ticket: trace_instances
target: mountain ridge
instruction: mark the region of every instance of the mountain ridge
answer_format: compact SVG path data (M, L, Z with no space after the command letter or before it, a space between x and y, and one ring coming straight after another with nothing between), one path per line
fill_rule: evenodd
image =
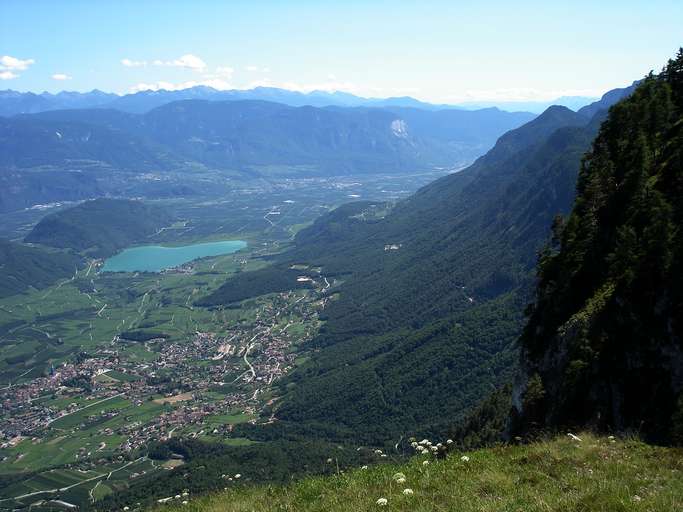
M659 75L648 75L628 98L612 107L582 165L578 179L576 200L570 216L554 222L552 242L541 253L535 299L528 309L529 319L520 339L522 375L514 390L513 429L519 431L587 425L603 431L637 431L646 439L660 443L683 442L683 332L680 321L683 310L681 264L683 249L680 227L683 216L683 48Z
M296 107L260 100L228 101L212 101L195 99L168 103L143 114L124 113L114 109L83 109L57 110L0 119L0 127L4 127L6 141L12 144L14 131L34 123L53 123L59 133L59 123L70 123L74 126L93 126L107 131L109 139L141 148L136 160L160 167L179 167L182 160L197 161L209 167L231 169L270 165L313 165L344 174L355 171L394 170L456 165L483 151L504 130L515 127L531 118L531 114L511 114L500 111L464 112L455 111L446 117L438 130L423 130L414 135L411 123L407 123L400 117L402 110ZM4 164L20 166L24 157L29 162L36 160L35 147L56 148L65 141L48 133L41 143L17 147L11 152L15 159ZM74 140L75 159L90 152L81 137ZM426 119L444 115L438 112L419 111L417 115L424 126ZM473 135L467 135L466 127L478 122L480 129ZM120 162L109 160L108 164L121 166ZM18 150L25 148L25 155Z
M371 441L399 437L409 432L441 431L458 420L494 387L510 382L514 369L515 341L523 325L522 310L531 292L536 255L556 214L570 211L580 161L596 132L598 124L564 107L553 107L534 120L500 137L495 147L465 170L439 179L393 207L387 215L379 214L386 206L371 203L349 204L323 217L296 235L296 246L288 261L322 267L324 274L345 281L336 291L339 295L324 312L324 326L313 344L315 356L282 381L281 396L273 411L280 422L265 428L239 427L249 437L261 439L285 435L299 436L320 433L331 438L355 437Z
M511 112L531 112L537 114L554 104L561 104L577 110L595 99L586 97L559 97L553 100L537 102L475 102L455 104L434 103L422 101L409 96L378 98L367 98L340 91L331 92L316 90L307 93L274 87L257 87L250 89L219 90L206 86L196 86L185 89L177 90L149 90L120 95L105 92L95 89L88 92L62 91L56 94L46 93L21 92L8 89L0 92L0 116L8 116L24 113L31 113L68 108L113 108L133 113L144 113L163 104L185 99L234 100L257 99L282 103L292 106L308 106L325 107L329 106L348 107L403 107L427 110L478 110L492 107Z

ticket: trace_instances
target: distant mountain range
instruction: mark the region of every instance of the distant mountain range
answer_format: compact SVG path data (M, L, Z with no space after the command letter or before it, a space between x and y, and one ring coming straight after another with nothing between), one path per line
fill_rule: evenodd
M346 93L314 92L307 94L274 88L258 88L246 91L219 91L205 86L176 91L148 91L121 96L95 90L89 93L34 94L0 90L0 212L56 201L84 199L122 192L111 188L110 171L137 172L185 171L188 167L223 170L245 178L267 177L269 172L326 175L383 172L402 172L436 167L455 168L464 166L486 152L503 133L516 128L536 117L528 112L508 112L493 108L469 110L421 102L412 98L365 99ZM154 189L154 194L169 195L160 181ZM602 109L599 101L586 108Z
M396 173L426 169L463 167L490 148L501 134L530 120L535 115L523 112L511 113L492 108L475 111L455 110L430 110L411 107L297 107L263 100L211 101L204 99L187 99L164 104L144 113L133 113L111 108L91 108L52 110L0 118L0 212L41 203L97 197L109 193L120 195L122 190L112 190L112 173L185 172L191 168L228 172L237 179L267 178L273 171L282 176L328 176L373 173ZM160 181L156 193L166 194Z
M24 113L34 113L52 110L75 108L89 108L104 105L117 99L118 95L95 90L84 93L64 91L56 94L51 94L46 92L38 94L30 92L21 92L10 90L0 91L0 116L7 117Z
M503 112L496 109L477 111L430 111L398 107L390 108L293 107L274 102L185 100L167 104L143 114L133 114L111 109L58 110L0 119L0 138L3 142L0 164L10 168L27 168L50 165L61 168L86 168L97 163L113 169L148 170L166 170L178 168L188 161L200 163L210 168L253 171L253 167L274 165L307 166L326 174L342 174L384 171L394 172L438 166L454 166L472 159L492 145L500 134L533 118L532 114Z
M245 90L218 90L205 86L197 86L188 89L173 91L162 90L156 91L148 90L121 96L96 90L84 93L63 91L57 94L44 93L20 92L10 90L0 91L0 116L43 112L50 110L93 108L111 108L133 113L144 113L170 102L192 99L216 101L260 100L281 103L291 106L305 106L324 107L329 106L352 107L407 107L428 110L460 109L465 110L474 110L493 107L508 111L540 113L551 105L563 105L575 111L597 99L577 96L561 97L550 101L536 102L471 102L452 105L427 103L410 97L366 98L343 92L314 91L306 93L271 87L261 87Z
M457 105L461 108L477 109L494 107L508 111L526 111L534 113L540 113L549 107L555 105L564 106L572 110L576 111L585 106L595 102L599 99L595 97L577 96L562 96L551 100L543 101L477 101L460 103Z

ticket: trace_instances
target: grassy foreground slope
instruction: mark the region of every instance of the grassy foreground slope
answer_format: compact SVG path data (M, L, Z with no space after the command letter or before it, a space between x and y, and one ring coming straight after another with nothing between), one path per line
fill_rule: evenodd
M403 465L385 464L328 477L309 478L285 487L244 487L193 500L184 505L173 500L179 510L209 512L284 511L361 511L365 510L424 511L598 511L670 511L683 509L683 450L650 446L636 440L617 440L580 433L580 442L566 436L525 445L483 449L468 453L469 460L462 460L459 452L442 461L419 455ZM405 483L396 482L400 472L405 476ZM376 502L381 498L388 500L384 507ZM163 509L176 509L175 505L162 505ZM404 489L411 489L413 494L404 494Z

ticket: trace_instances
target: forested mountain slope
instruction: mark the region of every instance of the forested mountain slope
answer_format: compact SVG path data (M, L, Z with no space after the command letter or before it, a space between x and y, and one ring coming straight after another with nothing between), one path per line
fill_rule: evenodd
M178 166L181 160L172 156L170 151L128 132L90 123L84 120L42 119L31 116L9 118L0 118L0 169L15 169L48 166L66 169L87 169L94 166L137 171L167 169Z
M534 115L527 112L507 112L494 108L475 110L445 109L435 110L428 110L416 107L386 105L381 109L392 113L405 122L411 133L419 137L441 141L457 147L467 148L469 145L482 147L486 149L491 148L502 134L519 126L533 119ZM328 106L326 110L339 111L348 110ZM372 111L366 107L354 109L361 111Z
M173 147L184 156L214 167L231 167L240 168L251 165L316 165L333 172L362 172L393 169L398 170L439 164L446 165L455 155L427 139L416 137L402 126L396 115L380 110L334 112L312 107L292 107L275 103L255 101L225 102L188 101L169 104L149 112L144 118L144 132L160 143Z
M24 241L59 248L66 248L85 253L94 257L106 257L134 243L144 242L146 238L171 222L171 216L164 209L137 201L102 198L82 203L77 206L50 214L41 219L26 237Z
M491 151L466 170L430 184L385 215L386 205L350 204L326 216L297 236L297 248L290 260L322 266L324 274L344 279L339 295L324 312L325 325L314 343L320 348L309 362L284 381L276 411L279 421L270 431L304 432L381 441L412 431L440 430L453 423L493 389L511 378L516 362L515 341L522 328L522 312L530 294L537 251L542 246L555 214L570 211L580 160L598 128L600 115L592 120L562 107L552 107L533 121L502 136Z
M294 107L267 101L224 101L184 100L165 104L141 115L108 108L52 110L0 119L0 213L40 204L130 193L136 197L149 192L153 195L177 195L179 188L160 180L133 181L131 174L168 173L169 177L182 181L186 172L190 182L197 175L194 171L226 173L227 180L238 182L257 179L334 176L350 174L396 173L462 167L487 150L499 135L533 118L533 114L504 112L494 109L475 111L433 111L410 109Z
M332 173L342 173L410 170L438 165L451 166L467 161L486 150L499 135L532 119L533 114L504 112L494 109L468 112L407 109L294 107L274 102L249 100L231 101L184 100L166 104L141 115L130 114L110 109L69 110L45 112L19 119L90 124L135 137L140 141L153 142L184 159L221 169L246 169L254 166L285 165L306 166Z
M546 248L540 261L537 295L521 340L526 384L518 387L516 429L590 424L604 429L635 430L653 440L683 442L683 221L683 49L659 76L648 76L630 98L613 107L580 170L575 207L567 220L555 226L555 244Z
M0 238L0 297L4 297L25 291L30 287L43 288L63 278L72 276L81 264L81 259L76 256L62 252L49 252L41 248L28 246L6 240Z
M75 201L104 195L99 182L93 174L82 170L36 169L29 171L22 169L4 169L0 174L0 213L29 208L38 204L46 204L61 201Z

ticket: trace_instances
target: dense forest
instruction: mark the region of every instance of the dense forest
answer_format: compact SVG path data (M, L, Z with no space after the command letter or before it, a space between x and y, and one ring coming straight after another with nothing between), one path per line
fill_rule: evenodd
M93 257L107 257L132 244L141 242L172 221L170 214L161 208L144 204L138 201L118 199L100 199L83 202L77 206L49 214L40 221L25 238L26 242L67 249L85 253Z
M30 287L43 288L59 280L73 275L78 267L82 265L82 260L77 256L57 251L48 251L41 248L28 246L6 240L0 239L0 297L4 297L25 291Z
M251 298L270 293L280 292L311 287L310 281L296 281L303 272L288 268L286 265L275 265L251 272L240 272L212 293L196 301L196 305L205 306L227 305Z
M313 357L281 382L275 413L280 421L262 428L239 426L252 439L323 437L378 443L394 441L409 432L444 432L467 417L472 408L495 389L512 381L518 356L515 342L522 330L524 306L531 298L536 257L557 214L570 212L580 163L611 104L632 91L631 87L609 95L586 111L573 112L565 107L552 107L529 123L502 136L491 151L466 170L434 182L396 206L369 202L347 204L323 217L297 235L295 249L282 257L282 264L303 263L322 267L324 274L342 281L337 298L321 313L324 324L319 335L312 341Z
M631 97L614 106L581 166L574 209L568 218L555 220L552 243L541 253L536 301L529 309L529 320L521 339L526 383L517 389L516 406L522 412L516 419L518 429L589 425L608 430L632 430L657 442L683 441L683 230L683 49L658 76L649 75Z

